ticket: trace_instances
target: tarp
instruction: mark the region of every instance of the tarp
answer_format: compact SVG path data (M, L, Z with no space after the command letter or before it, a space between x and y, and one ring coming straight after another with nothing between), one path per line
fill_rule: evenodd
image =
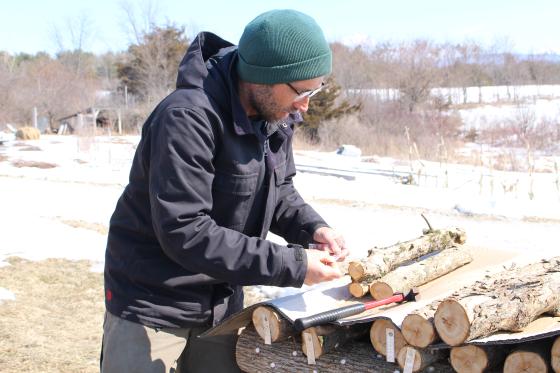
M512 251L492 250L470 247L473 257L472 262L440 278L419 287L421 298L415 302L387 305L367 311L357 315L338 320L334 323L340 325L346 325L358 323L367 323L379 318L390 319L395 325L400 326L404 318L413 311L435 300L442 300L457 290L478 280L482 280L484 276L515 268L539 261L548 257L537 257L533 254L524 254ZM371 301L369 297L358 299L352 297L347 288L351 279L347 276L341 279L318 285L308 291L256 304L246 308L205 333L206 336L223 334L245 326L251 321L252 312L257 306L266 305L274 308L287 319L291 322L298 318L304 317L334 309L360 301ZM552 317L544 316L529 324L522 332L508 333L498 333L488 337L470 341L474 344L493 344L516 343L560 334L560 317ZM437 346L445 347L444 343Z

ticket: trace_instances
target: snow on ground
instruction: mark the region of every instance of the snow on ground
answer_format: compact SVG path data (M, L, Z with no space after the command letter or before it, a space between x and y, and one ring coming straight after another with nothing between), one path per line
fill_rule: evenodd
M489 103L498 103L506 101L525 101L534 100L537 98L560 98L560 85L521 85L517 86L492 86L470 87L460 88L462 87L440 88L434 88L430 91L432 95L441 97L446 101L452 102L454 104L459 104L468 103L472 104Z
M560 98L560 85L520 85L516 86L483 86L479 87L475 86L467 87L435 87L430 90L430 95L436 97L440 97L443 102L448 102L454 104L496 104L515 101L520 102L524 102L533 101L539 98L551 99ZM365 94L383 100L393 100L398 99L400 95L400 90L393 88L383 88L381 89L352 89L348 91L351 94Z
M554 245L560 226L560 194L554 183L556 175L549 173L538 174L533 177L534 199L528 199L529 178L523 173L493 173L482 168L462 165L441 165L432 161L413 164L416 185L402 185L402 176L410 173L411 165L406 162L385 158L373 158L368 163L334 153L296 152L296 163L325 171L325 167L342 170L354 180L299 171L294 181L298 190L326 219L330 224L344 234L354 257L362 256L373 246L384 246L419 236L426 225L419 213L424 213L434 227L459 226L466 230L469 244L489 248L552 253L558 250ZM6 257L17 256L33 260L49 258L86 259L93 262L93 270L102 271L108 222L116 202L126 184L132 157L139 137L82 137L50 135L35 141L16 142L12 141L0 146L0 166L0 228L0 265L7 265ZM58 166L50 169L13 166L16 161L48 162ZM502 185L507 180L518 180L516 191L507 191ZM0 289L0 300L14 297L8 290ZM266 296L277 296L280 291L263 288ZM271 235L270 239L281 242L281 238ZM105 232L94 227L105 227Z
M478 130L496 126L501 126L525 118L534 119L536 123L553 121L557 123L560 116L560 85L521 85L519 86L496 86L435 88L431 89L431 96L440 98L444 102L449 102L455 105L467 105L468 107L457 110L464 124L464 130L474 129ZM398 99L400 92L396 89L370 89L368 90L349 90L350 94L365 94L381 100L393 100Z
M12 292L4 288L0 287L0 302L1 304L3 300L15 300L15 294Z
M522 103L518 104L510 103L499 105L490 105L488 104L471 108L458 110L459 115L465 124L464 128L467 130L472 128L478 130L494 126L499 126L513 122L518 121L523 118L534 118L535 122L550 121L555 120L560 117L560 99L536 99L530 103Z

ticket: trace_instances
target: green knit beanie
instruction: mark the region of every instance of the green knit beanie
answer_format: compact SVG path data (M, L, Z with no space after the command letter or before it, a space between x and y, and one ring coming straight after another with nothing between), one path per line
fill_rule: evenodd
M258 16L246 26L239 42L238 51L239 57L237 67L238 74L242 80L253 83L266 84L284 83L311 79L330 74L332 65L332 53L320 27L310 16L294 10L272 10Z

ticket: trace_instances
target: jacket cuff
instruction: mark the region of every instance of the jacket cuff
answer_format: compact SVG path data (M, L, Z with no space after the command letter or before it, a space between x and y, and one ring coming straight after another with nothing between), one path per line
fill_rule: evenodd
M307 271L307 256L303 246L296 244L289 244L282 251L282 264L283 262L282 274L279 283L275 286L290 287L294 287L299 288L303 285Z

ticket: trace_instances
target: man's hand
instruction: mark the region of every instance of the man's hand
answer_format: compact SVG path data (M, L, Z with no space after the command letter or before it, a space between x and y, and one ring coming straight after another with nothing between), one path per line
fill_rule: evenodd
M319 250L310 249L306 249L305 252L307 256L307 271L304 283L307 285L311 285L326 281L328 281L342 277L342 275L332 256L328 252Z
M345 259L349 252L345 245L345 241L341 234L329 227L320 227L314 232L313 236L313 240L319 244L317 249L325 250L331 253L337 261L341 261Z

